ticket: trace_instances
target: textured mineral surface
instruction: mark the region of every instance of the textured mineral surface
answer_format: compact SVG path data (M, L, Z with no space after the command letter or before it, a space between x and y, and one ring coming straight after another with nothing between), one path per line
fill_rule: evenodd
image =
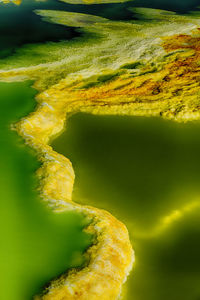
M41 196L51 204L55 204L57 210L77 210L89 216L93 220L87 230L96 236L96 243L88 249L87 253L90 258L86 268L70 272L52 283L46 293L35 299L78 299L82 300L109 299L117 299L120 294L122 285L130 271L134 260L134 256L127 229L123 224L107 212L92 207L79 205L73 202L72 195L74 179L74 172L70 161L65 157L53 151L50 143L53 138L64 130L68 117L78 112L85 112L95 114L110 114L144 116L158 116L180 122L200 119L199 103L200 87L199 83L200 73L199 59L200 55L200 20L198 14L193 14L186 16L159 10L138 8L131 11L137 16L137 20L127 22L110 20L92 15L62 11L42 10L34 11L46 21L68 26L78 27L82 34L80 38L69 41L24 46L12 56L0 62L0 80L5 81L19 81L27 79L34 81L34 86L38 91L37 99L38 105L36 111L19 121L15 127L19 134L37 151L39 158L43 163L38 173L41 183Z

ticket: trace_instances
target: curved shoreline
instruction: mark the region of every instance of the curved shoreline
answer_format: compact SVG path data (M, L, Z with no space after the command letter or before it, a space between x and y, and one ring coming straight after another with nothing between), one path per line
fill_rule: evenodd
M50 115L45 113L48 106L40 106L36 112L31 114L30 117L21 120L16 126L18 133L25 139L28 144L36 150L43 165L37 172L41 182L41 194L44 200L57 211L74 210L86 214L92 221L86 231L95 234L96 239L96 243L88 249L86 254L89 258L89 264L80 271L73 270L66 275L61 276L61 278L52 283L44 295L35 297L35 299L85 299L116 299L120 296L122 285L125 281L132 267L134 256L127 229L122 223L106 211L87 206L82 206L72 201L72 194L74 179L74 172L71 163L68 159L54 151L47 143L51 135L46 132L52 127L52 131L57 133L63 129L59 123L53 122L49 125L49 120L44 117L50 118ZM36 128L41 128L40 133ZM38 127L33 125L37 123ZM62 123L64 127L64 119Z

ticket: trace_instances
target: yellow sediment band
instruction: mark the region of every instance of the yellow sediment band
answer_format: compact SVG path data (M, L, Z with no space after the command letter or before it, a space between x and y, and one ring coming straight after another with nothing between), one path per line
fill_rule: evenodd
M0 4L1 2L6 4L9 3L13 3L17 5L20 5L22 1L23 0L0 0Z
M74 174L72 166L69 160L63 156L57 153L47 144L51 136L56 133L60 132L63 128L66 115L66 111L60 111L48 105L42 104L37 110L28 117L20 121L16 126L17 131L22 135L31 146L36 149L43 164L38 173L41 183L41 193L44 199L61 211L68 210L75 210L85 214L93 221L87 229L88 232L95 234L96 239L96 243L88 249L87 254L89 258L89 262L87 266L80 271L73 270L56 281L51 284L46 294L41 296L36 296L36 299L78 299L82 300L91 299L116 299L120 294L123 281L124 282L132 267L134 256L127 229L122 223L106 211L87 206L82 206L75 203L71 199L74 180Z

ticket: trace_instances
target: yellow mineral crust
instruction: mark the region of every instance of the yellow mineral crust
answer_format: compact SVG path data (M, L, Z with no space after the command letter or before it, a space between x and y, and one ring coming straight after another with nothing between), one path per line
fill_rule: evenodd
M68 50L74 60L73 66L70 55L55 62L32 66L5 70L0 73L1 80L22 80L26 78L35 80L35 87L42 92L37 95L38 106L35 112L20 121L16 126L18 133L24 137L27 143L37 150L42 166L38 171L41 184L41 195L52 207L58 210L74 210L79 211L87 216L92 220L87 230L95 235L96 243L87 250L88 264L81 270L73 270L64 275L59 279L51 283L45 294L38 296L34 299L53 300L85 300L106 299L113 300L119 297L122 285L132 267L134 256L126 227L119 221L107 212L96 208L80 205L73 202L72 194L74 179L74 171L69 160L52 149L50 145L51 139L62 132L67 124L67 120L72 114L82 111L97 114L108 114L158 116L179 121L200 119L200 87L199 83L200 73L199 59L200 55L200 37L198 29L194 30L196 21L176 21L181 33L170 35L164 19L162 24L151 31L146 32L145 25L143 29L138 25L126 24L110 23L102 19L102 23L92 17L89 22L94 29L99 28L110 34L107 41L104 36L102 47L81 46L74 44L74 48ZM140 47L139 60L134 60L125 55L129 48L134 47L135 39L125 48L123 30L130 33L135 30L135 26L142 38L136 41ZM114 53L107 52L106 61L110 63L107 69L101 64L105 57L104 47L110 45L109 39L115 41L115 33L117 37L116 51L121 54L125 53L122 58L123 64L110 62L109 57L115 58ZM43 15L53 14L53 18L61 23L69 21L64 13L47 11ZM73 18L73 22L79 26L86 24L86 18L76 14ZM148 40L150 34L154 34L159 30L169 33L164 37ZM91 68L87 64L87 58L89 51L97 52L96 56L91 56L94 63L90 62ZM51 79L54 83L56 78L56 83L48 84ZM162 18L171 18L164 14ZM75 63L79 56L81 61ZM62 69L62 77L60 78L60 69ZM99 69L95 68L95 64L99 65ZM72 18L72 12L67 17ZM144 30L143 35L139 32ZM130 39L128 35L127 44ZM118 32L117 28L123 31Z
M20 5L22 1L23 0L0 0L0 4L1 2L6 4L7 3L13 3L17 5Z
M86 230L95 235L95 244L89 248L86 254L89 259L88 265L80 271L73 270L52 283L44 295L35 297L35 299L50 299L55 300L60 299L78 299L82 300L95 299L117 299L120 294L123 281L124 282L132 267L134 256L127 229L121 222L107 212L99 209L87 206L82 206L73 202L71 198L74 180L74 174L72 166L69 160L63 156L57 153L47 144L51 136L61 131L64 125L64 121L66 117L66 111L60 111L46 104L42 104L38 109L27 118L20 121L16 126L17 131L24 137L29 144L37 150L41 161L43 162L42 167L38 170L38 174L41 184L41 193L44 199L58 211L71 210L75 210L84 214L93 221Z
M190 35L176 35L162 39L162 45L166 52L172 55L170 60L165 62L161 68L157 70L153 70L149 65L145 66L140 70L142 74L138 76L133 75L122 67L119 71L118 75L109 80L104 83L95 82L95 78L91 76L90 81L81 77L75 78L73 82L69 84L69 79L63 80L39 95L39 102L46 103L57 111L52 114L48 114L49 117L54 116L60 112L56 122L64 122L66 113L72 113L80 111L102 114L127 114L148 116L162 116L166 118L179 121L196 120L200 118L199 102L200 86L199 82L200 76L200 41L199 28ZM103 72L99 76L110 76L110 73ZM48 109L43 106L37 112ZM175 50L180 52L173 53Z
M95 208L78 205L72 201L71 196L73 187L74 175L70 161L61 155L54 152L48 144L51 138L62 131L67 117L79 111L84 111L94 113L110 113L144 115L162 115L168 118L180 120L199 119L199 107L198 94L200 90L199 80L200 76L199 57L200 39L196 31L191 35L179 35L163 39L163 48L168 52L178 49L189 49L191 52L182 52L175 54L173 59L164 65L162 69L153 73L144 72L145 74L137 77L131 76L127 71L107 82L90 87L84 87L84 79L80 78L70 84L64 80L37 96L39 104L38 109L28 117L20 121L17 125L18 132L25 137L27 142L38 151L40 157L44 163L38 173L41 179L41 192L45 200L61 209L74 209L84 213L93 220L88 230L96 235L96 243L88 250L89 260L88 266L80 271L75 270L70 272L51 284L46 294L35 298L44 300L71 299L89 300L98 299L116 299L120 295L121 287L131 269L133 261L133 253L126 227L107 212Z

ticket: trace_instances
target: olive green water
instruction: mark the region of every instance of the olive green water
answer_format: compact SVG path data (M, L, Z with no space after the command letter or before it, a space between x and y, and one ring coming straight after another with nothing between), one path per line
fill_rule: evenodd
M53 142L54 149L68 157L72 161L76 176L73 196L75 201L106 209L125 223L128 227L136 256L136 261L134 269L128 282L126 300L200 300L200 261L199 257L200 249L200 149L200 122L181 124L154 118L148 118L101 116L95 116L84 114L78 114L68 119L67 130Z
M34 110L35 104L34 97L36 92L30 87L30 82L22 83L0 83L0 191L1 198L0 205L0 284L1 288L0 295L0 299L5 300L26 300L31 299L34 294L40 292L43 286L51 280L65 271L72 266L80 266L83 261L83 252L90 244L91 238L82 231L85 222L82 216L74 213L69 213L55 214L49 211L39 198L35 191L38 183L34 174L39 165L34 152L30 150L18 136L17 133L10 130L10 124L17 121L23 116Z

